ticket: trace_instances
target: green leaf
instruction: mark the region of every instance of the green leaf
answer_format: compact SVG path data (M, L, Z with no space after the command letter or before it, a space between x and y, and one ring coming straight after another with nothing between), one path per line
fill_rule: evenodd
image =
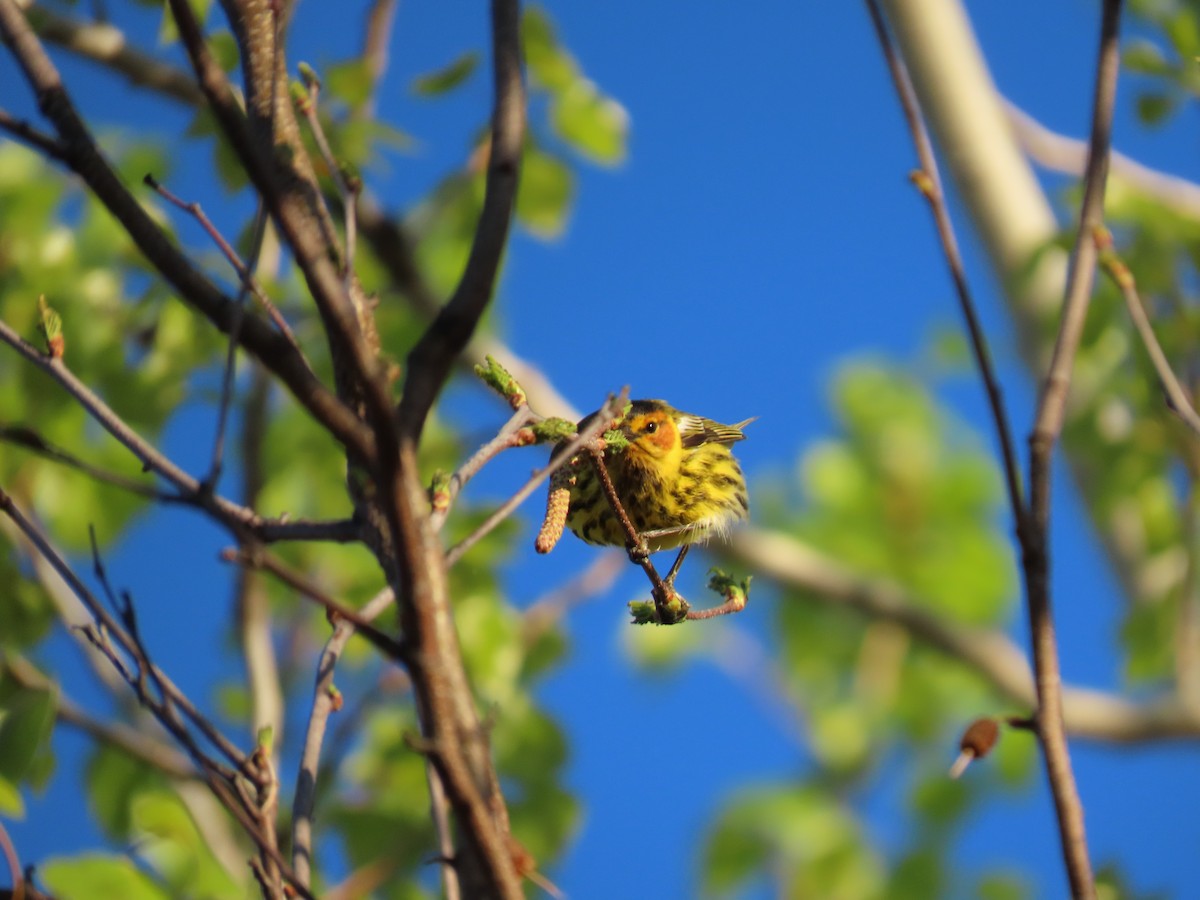
M228 74L236 70L240 62L240 52L234 37L226 28L211 32L208 38L208 44L213 56L222 70Z
M814 786L782 786L765 787L746 792L721 813L707 840L703 855L705 886L711 891L726 892L741 886L768 863L773 877L786 884L785 895L799 897L844 898L848 900L879 896L883 886L883 868L865 843L857 822L835 798Z
M465 83L478 67L480 56L477 51L467 51L442 68L415 78L412 83L411 90L416 96L429 97L437 96L449 92Z
M1165 76L1173 73L1173 66L1165 57L1157 45L1148 41L1135 39L1130 41L1123 51L1123 65L1131 71L1149 75Z
M0 700L0 775L11 782L18 783L27 778L38 755L47 753L54 722L57 697L56 690L40 690L18 687Z
M357 58L326 67L323 74L324 83L329 94L343 102L352 109L360 106L369 98L374 86L374 77L369 63L366 59Z
M522 42L528 74L532 85L555 94L564 90L577 80L579 74L578 67L572 57L561 49L549 18L540 6L528 5L522 19Z
M136 843L139 849L139 856L147 860L163 877L172 890L173 895L217 899L245 895L216 860L179 798L165 789L142 792L131 805Z
M614 100L601 94L590 81L580 79L558 96L550 111L550 124L556 133L582 155L599 164L615 165L623 161L626 155L629 118L624 108Z
M20 790L16 784L0 775L0 815L12 819L22 819L25 813L24 803Z
M137 797L163 784L163 777L155 770L132 758L127 754L109 746L98 745L87 762L86 779L89 804L99 825L111 839L122 842L128 841L133 831L131 808Z
M560 160L531 146L525 151L516 207L517 219L527 230L541 238L548 239L560 236L564 230L570 210L574 192L574 176L570 169Z
M1145 91L1138 94L1136 101L1137 113L1140 121L1149 126L1161 125L1176 108L1176 103L1173 97L1165 93L1154 91Z
M1014 873L996 872L984 875L979 881L976 891L976 896L981 900L1022 900L1034 895L1031 885Z
M1194 60L1196 56L1200 54L1200 24L1194 9L1180 9L1166 23L1166 32L1181 59Z
M41 880L49 891L61 900L170 900L170 895L139 869L128 858L88 854L76 857L53 858L39 866L38 872Z

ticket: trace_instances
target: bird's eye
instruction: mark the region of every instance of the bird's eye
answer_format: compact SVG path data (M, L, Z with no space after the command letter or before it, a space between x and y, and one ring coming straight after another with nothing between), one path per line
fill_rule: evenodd
M659 423L656 421L651 421L645 426L644 430L646 434L654 434L658 429Z

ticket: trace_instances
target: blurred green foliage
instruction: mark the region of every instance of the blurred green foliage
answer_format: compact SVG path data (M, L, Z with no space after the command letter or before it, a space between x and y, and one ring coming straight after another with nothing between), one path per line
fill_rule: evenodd
M696 861L704 891L723 896L767 885L777 896L838 898L1021 897L1030 891L1018 872L968 870L954 864L954 832L983 800L1028 782L1036 760L1027 734L1007 734L983 770L961 783L944 778L950 749L969 718L1004 707L977 675L890 625L858 618L806 594L757 582L753 602L769 608L771 645L738 644L762 655L779 699L800 726L802 763L793 779L738 790L710 823ZM969 434L907 366L869 359L846 365L832 387L835 432L803 449L791 471L755 492L758 522L793 535L859 573L898 584L928 613L963 626L1004 628L1014 614L1017 585L1010 519L990 440ZM225 344L151 275L120 228L73 182L13 143L0 143L0 318L36 346L39 296L61 314L68 365L144 437L156 441L184 404L213 404ZM1123 665L1131 679L1155 684L1171 675L1180 605L1194 588L1196 446L1166 406L1115 293L1105 288L1091 307L1064 436L1075 478L1128 597ZM580 821L580 801L564 785L568 737L534 700L533 688L570 650L558 622L533 621L513 608L498 579L517 526L510 522L480 543L452 573L458 630L480 709L502 709L491 735L517 837L545 869L562 855ZM351 642L338 668L338 684L349 703L332 728L319 787L318 841L355 868L377 867L383 898L426 897L433 884L425 761L411 746L417 726L404 678L363 643ZM254 894L249 873L220 860L205 829L213 827L182 787L112 745L96 744L86 774L86 806L113 847L136 847L136 856L88 854L41 863L40 880L62 898L227 897ZM117 541L148 502L13 443L12 430L26 429L102 469L153 487L156 482L50 378L9 352L0 352L0 425L10 432L0 454L0 483L72 555L84 551L90 524L105 549ZM621 106L587 78L542 7L529 6L522 25L534 110L517 207L518 226L544 240L560 235L570 219L579 162L616 166L627 155L628 118ZM1198 368L1195 302L1200 225L1117 178L1109 191L1108 216L1177 371L1194 382ZM257 468L264 478L257 506L263 514L340 518L350 514L339 448L294 403L272 393ZM461 272L482 203L488 130L480 120L477 140L405 216L422 277L438 296L451 291ZM1139 74L1139 108L1146 124L1159 123L1197 93L1200 39L1195 2L1134 2L1144 33L1126 46L1125 64ZM54 773L50 746L55 690L26 687L6 673L0 680L0 814L20 816L24 792L40 789ZM350 58L325 69L320 116L338 159L368 174L386 150L411 147L410 135L365 113L374 89L368 65ZM0 546L0 653L38 658L57 615L48 584L5 525ZM270 583L291 711L307 704L312 664L330 629L321 612ZM362 604L382 583L373 561L362 547L306 544L279 551L331 595ZM712 628L625 629L630 656L649 673L698 659L720 664L729 647ZM330 365L317 321L293 270L261 273L323 377ZM434 104L477 77L482 52L471 49L411 81L412 93ZM214 174L228 192L244 191L247 180L207 113L197 112L185 139L211 146ZM424 317L402 303L384 303L377 311L383 343L400 359L421 333ZM471 448L464 436L436 418L425 433L422 469L451 471ZM902 836L887 845L864 826L863 799L886 788L902 798ZM115 151L127 184L170 173L171 154L163 147L126 144ZM213 689L228 724L246 731L249 704L239 671ZM367 290L394 292L385 268L361 242L355 266ZM458 507L446 528L450 542L467 534L491 510ZM228 32L211 37L224 68L236 68L236 48ZM189 249L229 283L210 247ZM299 736L279 736L284 760L294 762ZM1114 871L1105 877L1113 896L1131 897ZM962 344L942 340L940 357L959 359Z

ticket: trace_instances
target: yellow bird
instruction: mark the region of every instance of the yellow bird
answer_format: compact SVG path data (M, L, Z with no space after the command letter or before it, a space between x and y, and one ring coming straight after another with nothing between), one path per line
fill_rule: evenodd
M690 544L727 533L733 524L748 517L749 508L744 475L729 446L745 438L743 429L753 418L731 426L678 410L661 400L633 400L618 428L628 443L618 449L608 448L604 456L605 469L631 522L651 552L678 547L683 548L667 580L674 576ZM554 515L555 490L569 492L565 523L576 536L592 544L625 546L630 542L586 453L582 453L561 468L552 482L547 524ZM546 553L558 539L556 533L548 541L539 536L538 550ZM595 412L578 423L580 432L594 422ZM564 452L568 441L559 442L554 453Z

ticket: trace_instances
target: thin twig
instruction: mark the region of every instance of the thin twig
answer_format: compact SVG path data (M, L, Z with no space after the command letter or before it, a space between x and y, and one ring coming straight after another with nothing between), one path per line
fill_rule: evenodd
M495 436L483 445L454 472L448 482L444 496L438 497L431 515L431 524L435 530L440 530L447 518L452 505L464 486L489 462L506 449L527 445L530 441L521 435L522 430L537 418L525 404L515 412Z
M289 567L276 557L262 549L250 547L242 549L229 549L222 552L221 557L224 561L267 571L301 595L313 601L334 615L347 619L365 639L391 659L401 661L406 659L406 652L402 644L372 625L362 613L344 605L326 593L309 579Z
M947 205L935 153L925 125L920 105L903 62L893 44L877 0L868 0L867 4L882 51L891 73L896 92L910 130L924 177L914 179L929 203L971 343L974 358L986 391L994 429L1000 446L1007 489L1018 535L1025 531L1025 504L1014 440L988 343L977 313Z
M358 529L354 523L346 520L332 522L267 520L256 513L221 496L204 490L201 482L183 470L135 431L59 359L51 358L23 339L0 319L0 340L55 379L103 428L131 452L147 471L153 471L171 483L180 493L179 501L200 507L236 533L245 533L263 541L296 540L325 540L346 541L358 539Z
M1195 410L1189 393L1178 380L1155 333L1138 290L1133 273L1118 256L1113 248L1112 235L1102 226L1096 226L1093 230L1093 239L1099 254L1099 263L1120 290L1129 314L1169 401L1172 410L1195 434L1200 435L1200 419Z
M26 882L20 864L19 857L7 831L0 819L0 848L9 868L13 889L12 896L14 900L24 900Z
M358 627L350 619L339 616L334 619L333 628L318 661L314 691L294 795L292 813L292 864L298 878L306 886L311 884L312 858L313 817L321 752L330 713L340 710L341 700L333 686L334 671L344 648ZM359 610L359 617L370 623L394 602L394 595L389 588L380 592Z
M238 311L244 309L243 297L246 291L252 293L281 334L285 337L298 354L303 355L294 333L277 307L259 283L255 274L266 226L265 213L260 202L255 216L250 259L244 263L233 247L211 221L198 202L187 202L170 191L150 174L143 176L143 182L170 203L188 214L193 216L213 241L239 277L240 285L239 294L235 300L234 318L229 331L230 340L236 344L241 332L241 321L244 317Z
M96 623L76 630L78 636L104 654L133 690L138 699L185 749L206 782L231 815L235 817L262 852L266 853L289 881L294 882L294 875L274 847L270 836L261 833L256 810L247 807L240 790L230 790L239 784L239 776L254 778L255 772L242 752L225 738L196 708L189 699L149 657L137 634L137 625L131 599L126 595L119 596L112 590L98 552L93 558L97 576L117 614L112 614L85 585L71 567L55 550L38 527L20 509L7 492L0 488L0 510L13 522L40 554L58 573L88 610ZM229 769L204 751L179 715L180 711L235 768ZM312 893L298 884L297 893L312 900ZM114 638L128 658L123 658L109 638ZM151 681L158 695L149 689Z
M514 510L553 473L569 462L572 456L600 435L623 408L627 400L628 390L626 386L617 397L610 398L600 410L594 422L569 442L564 452L556 454L548 465L536 471L527 482L468 536L446 551L446 564L449 568L456 564L469 549L511 515Z
M62 143L52 136L38 130L25 121L14 117L6 111L0 109L0 128L8 132L45 155L61 162L65 161L66 151Z
M235 314L228 338L220 391L209 472L202 481L204 488L211 491L217 490L223 466L225 438L229 413L232 403L237 361L238 338L246 315L246 300L249 279L244 279L235 299ZM250 261L246 268L251 279L255 271L265 232L266 220L264 207L260 199L257 207L253 227L252 245ZM196 208L198 213L202 212L197 204Z
M308 98L298 106L309 125L314 140L338 191L344 210L345 240L343 281L347 296L351 297L355 282L355 271L354 266L357 237L357 197L362 185L356 178L353 182L333 153L319 116L320 81L312 77L308 82Z
M596 475L599 480L607 500L618 521L625 532L630 550L630 559L640 566L646 574L652 586L652 595L660 624L670 624L676 619L667 606L673 596L683 603L684 612L688 611L686 601L670 586L665 583L650 559L644 540L630 519L614 486L604 461L603 453L593 447L588 447L587 452Z
M54 445L33 429L23 426L0 426L0 441L24 448L46 459L79 471L98 482L110 485L144 498L166 503L185 502L179 495L157 489L151 485L128 476L99 468Z
M164 701L161 706L173 726L181 725L175 714L177 709L182 711L213 745L236 769L245 769L246 757L239 748L226 738L212 723L151 659L143 643L132 599L127 593L118 594L111 586L96 540L94 530L89 528L94 572L116 616L124 626L124 630L113 630L114 620L106 614L101 620L109 631L117 635L119 644L132 658L136 667L135 678L128 679L146 705L153 710L158 708L158 703L147 691L147 678L153 681ZM105 634L88 635L104 652L111 648ZM184 734L185 745L196 749L197 754L203 756L189 734ZM93 615L104 611L102 606L86 603ZM115 665L123 665L122 661L114 655L109 655Z
M1060 327L1040 397L1030 438L1030 539L1021 545L1038 701L1037 723L1059 827L1062 849L1072 895L1083 898L1095 897L1095 885L1087 845L1083 811L1072 770L1063 722L1060 670L1051 601L1049 531L1052 451L1062 429L1071 374L1082 332L1095 275L1096 252L1092 229L1101 224L1119 63L1119 28L1122 0L1105 0L1103 7L1084 194L1065 288Z

